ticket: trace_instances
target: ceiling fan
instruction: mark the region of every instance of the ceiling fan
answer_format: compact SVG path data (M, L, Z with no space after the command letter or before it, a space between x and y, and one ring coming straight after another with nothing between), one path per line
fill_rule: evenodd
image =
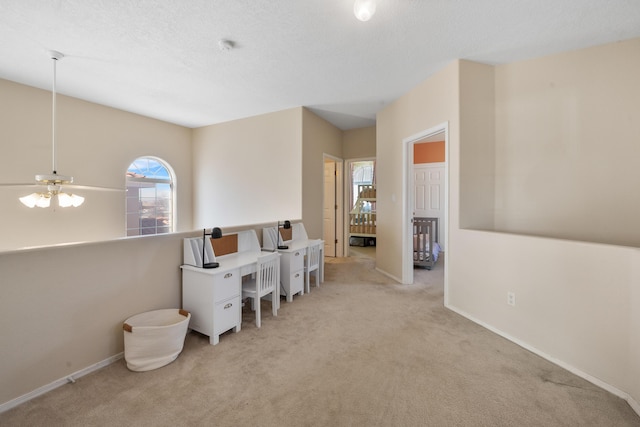
M46 191L36 192L19 198L20 202L29 208L38 207L44 208L49 207L52 199L57 198L59 207L80 206L84 201L84 197L63 191L63 186L78 189L117 191L122 191L121 189L102 187L73 185L73 176L62 175L58 174L56 166L56 67L56 62L65 56L61 53L53 50L48 52L53 62L52 114L52 174L39 174L35 175L36 184L0 184L0 186L46 186Z

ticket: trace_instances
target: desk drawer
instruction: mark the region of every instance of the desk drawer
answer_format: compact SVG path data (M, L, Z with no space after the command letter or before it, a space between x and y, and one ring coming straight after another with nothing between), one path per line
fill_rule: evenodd
M296 271L304 268L304 259L305 251L304 249L300 249L293 252L290 256L290 271Z
M303 291L304 287L304 269L292 272L289 278L289 287L288 291L293 295Z
M214 284L215 288L214 293L214 303L219 303L233 297L240 296L241 288L241 277L238 268L230 271L216 275Z
M218 335L239 325L241 321L241 315L240 296L238 296L216 304L214 310L214 326L213 324L214 334Z

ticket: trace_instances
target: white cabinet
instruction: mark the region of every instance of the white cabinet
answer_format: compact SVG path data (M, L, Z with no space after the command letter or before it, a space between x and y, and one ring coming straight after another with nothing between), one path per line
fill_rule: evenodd
M183 284L183 308L191 313L190 328L210 337L210 343L214 345L219 342L219 335L231 329L238 333L241 329L242 310L241 303L241 273L240 268L228 269L204 269L188 266L182 266Z
M293 300L293 295L298 294L302 295L304 292L304 259L306 251L306 247L298 248L291 248L287 250L280 250L281 255L281 279L284 292L288 303Z
M280 268L282 289L280 294L286 296L287 302L291 302L294 295L298 294L303 295L304 291L305 277L304 269L305 257L309 244L315 241L309 239L303 224L295 222L292 226L292 231L290 239L284 239L284 241L278 241L278 232L276 227L267 227L263 228L263 250L276 250L277 245L284 245L288 247L287 249L278 249L281 255L281 263ZM323 282L324 256L324 252L322 248L321 260L320 279Z

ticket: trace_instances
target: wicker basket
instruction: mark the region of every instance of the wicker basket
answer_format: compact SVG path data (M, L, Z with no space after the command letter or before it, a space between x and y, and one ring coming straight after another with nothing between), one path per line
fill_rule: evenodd
M166 365L175 360L182 351L191 315L188 311L177 309L163 309L137 314L127 319L123 325L124 335L124 356L129 370L136 371L146 371L156 369Z

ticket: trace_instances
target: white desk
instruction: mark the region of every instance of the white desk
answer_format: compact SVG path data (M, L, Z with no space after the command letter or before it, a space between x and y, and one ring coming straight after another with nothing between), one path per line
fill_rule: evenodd
M281 278L282 290L288 302L293 301L293 295L299 294L304 295L304 258L310 244L314 240L308 239L306 232L302 223L292 224L293 230L293 239L279 243L288 246L288 249L277 249L281 256ZM267 227L263 229L263 250L273 250L277 244L277 240L276 227ZM319 276L320 283L324 281L324 245L321 245Z
M256 260L262 254L254 230L238 233L238 252L217 257L213 254L214 260L219 263L219 268L205 269L192 265L182 265L182 288L183 308L191 313L190 328L210 337L210 342L213 346L218 343L220 334L232 329L237 333L241 330L242 314L241 296L242 292L242 276L256 272ZM185 259L192 259L194 255L189 252L185 252ZM185 240L185 247L192 243ZM202 254L195 263L201 262Z
M278 252L282 255L280 267L281 269L281 277L282 291L286 297L287 302L293 302L293 295L299 294L304 295L304 275L305 257L308 245L300 241L291 241L288 245L288 249L278 249Z

